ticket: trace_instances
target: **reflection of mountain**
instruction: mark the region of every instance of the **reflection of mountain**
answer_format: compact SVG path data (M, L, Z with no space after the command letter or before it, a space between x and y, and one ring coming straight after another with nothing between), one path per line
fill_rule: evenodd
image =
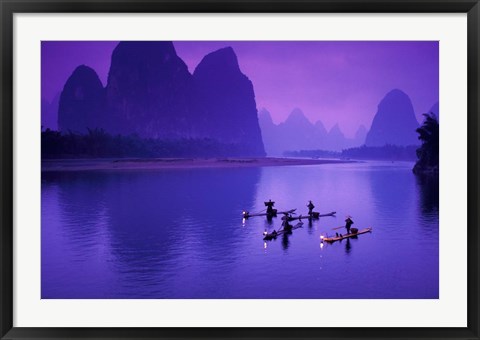
M370 178L371 193L375 204L375 213L385 221L389 221L391 225L401 225L404 230L394 230L401 235L406 233L410 225L414 225L413 221L409 221L415 217L414 211L417 204L417 199L411 172L409 169L397 169L393 168L386 170L379 164L376 172L374 167L368 174ZM389 228L386 224L383 228Z
M221 49L206 56L197 67L193 75L189 73L186 64L177 55L172 42L137 41L119 43L113 51L107 85L103 88L95 71L86 66L79 66L68 79L62 92L58 114L59 128L63 131L86 133L88 129L102 128L108 133L126 135L135 134L142 138L150 138L166 140L197 139L211 139L230 146L232 150L242 150L236 153L247 156L264 156L265 154L258 122L255 98L252 83L241 71L234 51L230 48Z
M346 148L362 145L365 142L366 130L364 126L360 126L354 139L350 139L345 137L338 124L335 124L328 132L321 121L317 121L315 124L311 123L301 110L296 107L291 113L285 121L277 125L273 123L270 113L264 109L259 112L259 121L262 132L263 140L266 150L269 155L281 155L285 151L308 150L319 150L340 151Z
M42 249L46 256L42 257L42 269L48 276L42 276L42 296L61 298L183 298L202 297L209 294L221 297L221 292L212 293L193 284L183 285L185 281L196 282L199 276L209 275L210 280L225 280L228 276L229 267L224 264L238 261L237 252L230 251L242 246L243 239L234 233L218 229L219 221L238 221L241 210L254 200L261 169L256 167L239 169L202 169L129 173L71 172L42 174L42 194L54 188L58 191L57 202L42 206L42 239L51 241L51 247ZM211 263L215 263L217 254L222 254L217 260L224 265L220 272L211 271L205 274L206 267L195 267L195 257L209 258ZM62 254L62 258L47 257L54 250ZM225 230L235 230L236 226L226 225ZM54 233L56 227L61 236ZM49 279L55 278L59 282L53 282ZM93 262L94 266L84 266Z

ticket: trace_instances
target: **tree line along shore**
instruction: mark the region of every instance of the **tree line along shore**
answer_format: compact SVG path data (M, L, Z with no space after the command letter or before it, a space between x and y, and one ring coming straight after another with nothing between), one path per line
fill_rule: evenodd
M387 145L380 147L371 147L363 146L356 148L352 148L337 152L322 150L303 150L284 152L285 157L299 158L295 161L290 159L253 157L244 154L241 146L233 143L223 143L211 138L166 140L149 138L142 138L135 135L112 135L101 129L89 129L87 133L81 134L71 132L65 133L48 129L41 132L42 169L51 169L53 164L58 164L53 168L58 169L69 168L60 166L60 160L65 159L151 159L149 167L156 167L175 164L182 167L191 166L216 166L228 164L260 165L319 164L332 163L319 158L337 159L336 162L354 159L365 160L416 161L413 172L418 174L425 173L438 174L439 154L439 124L434 114L425 114L424 123L416 130L422 143L420 147ZM181 159L184 161L159 161L159 159ZM138 168L141 161L129 161ZM204 162L198 159L212 159L217 161ZM128 162L117 161L116 167L120 163L125 166ZM100 162L102 168L107 167L105 162ZM232 160L227 162L218 160L222 158ZM44 162L47 160L58 160L55 162ZM149 162L142 162L144 167Z

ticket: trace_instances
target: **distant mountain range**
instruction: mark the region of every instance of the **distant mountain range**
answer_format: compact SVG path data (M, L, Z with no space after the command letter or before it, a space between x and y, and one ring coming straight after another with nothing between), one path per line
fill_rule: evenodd
M270 113L264 109L259 112L259 121L266 150L268 155L282 155L284 151L307 150L313 150L318 149L322 150L339 151L343 149L363 145L367 131L363 125L359 127L354 139L346 138L337 123L327 132L322 122L318 121L314 124L308 120L304 114L300 109L296 108L291 113L285 121L277 125L273 123Z
M270 155L281 155L287 151L314 150L339 151L364 145L371 147L381 147L388 145L403 147L410 146L418 146L420 142L416 130L419 126L410 98L402 90L394 89L386 94L380 102L369 132L362 124L358 129L354 138L346 138L337 123L328 132L321 121L313 123L309 121L300 109L294 109L285 121L275 125L269 112L265 109L259 111L259 121L266 151ZM438 117L439 107L437 102L430 110Z
M142 138L150 138L166 140L201 139L208 138L232 147L238 156L266 156L258 122L254 91L252 83L240 70L236 56L232 48L221 49L206 55L191 75L186 65L177 55L172 42L141 41L119 42L113 51L107 84L104 89L95 71L88 66L82 65L77 67L67 81L60 96L58 114L58 126L61 131L66 132L86 133L93 129L102 129L111 134L129 135L134 134Z
M103 86L95 70L85 65L78 66L67 80L60 95L50 102L42 100L42 125L47 128L68 132L84 134L96 129L102 129L112 135L134 135L141 138L172 141L191 140L212 140L215 145L226 145L222 150L235 150L235 155L258 157L283 155L284 151L315 150L339 151L363 145L377 147L387 145L407 146L420 144L416 131L419 126L410 98L402 91L394 88L380 101L369 132L362 124L352 138L347 138L337 123L328 131L320 120L312 123L299 108L294 109L285 121L278 124L274 123L266 108L257 113L253 84L240 70L236 54L229 46L206 55L191 75L183 60L177 55L172 42L134 41L119 43L112 54L107 86ZM430 110L438 117L439 107L437 102ZM58 109L58 123L45 117L55 117Z

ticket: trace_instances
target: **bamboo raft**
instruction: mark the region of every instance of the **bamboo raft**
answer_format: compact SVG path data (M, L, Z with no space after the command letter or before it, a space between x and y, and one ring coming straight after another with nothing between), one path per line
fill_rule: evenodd
M260 216L274 217L278 215L276 214L290 214L296 211L296 209L293 209L285 211L277 211L277 209L273 209L273 212L271 213L250 213L246 211L244 211L242 212L243 218L247 219L247 218L251 217Z
M372 231L372 227L370 227L357 231L357 232L339 236L331 237L321 237L323 243L323 241L331 243L342 240L348 238L354 237L361 234L367 233Z
M335 216L336 212L332 212L323 214L321 214L317 212L313 212L312 215L301 215L293 217L288 217L289 221L291 220L295 220L310 219L308 220L317 219L323 217ZM285 217L282 217L282 219L285 219Z
M264 234L264 236L263 240L270 240L274 239L279 236L283 234L287 234L294 230L302 227L303 226L303 222L300 221L294 226L290 228L286 229L282 229L280 230L275 233L268 233Z

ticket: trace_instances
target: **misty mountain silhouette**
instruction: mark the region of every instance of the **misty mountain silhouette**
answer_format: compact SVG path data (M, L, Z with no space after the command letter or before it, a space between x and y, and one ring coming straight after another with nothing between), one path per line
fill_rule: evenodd
M104 111L104 91L103 86L96 72L91 68L85 65L81 65L76 68L66 82L60 96L58 111L58 125L59 129L65 131L86 132L88 128L98 127L99 123L99 119Z
M183 138L210 139L233 146L243 156L264 156L265 154L258 122L254 92L251 82L240 70L235 52L230 48L221 49L206 56L197 67L193 75L189 73L187 66L177 54L172 42L158 41L130 41L119 43L113 51L107 85L103 88L94 70L85 66L78 67L69 78L62 92L58 118L60 130L84 133L89 129L101 128L109 133L125 135L135 134L143 138L178 140Z
M407 94L400 90L394 89L385 96L378 105L378 109L366 138L366 146L383 146L387 144L402 146L413 145L420 145L416 131L419 126L411 101Z
M368 133L368 131L364 125L360 125L360 126L356 132L354 139L355 139L356 143L361 143L356 145L361 145L365 143L366 137Z
M110 132L124 135L134 133L146 138L163 138L174 139L183 136L188 126L187 118L191 108L192 88L192 80L186 64L177 55L172 42L128 41L130 42L120 42L113 51L106 89L106 114L108 118L102 125L105 130Z
M268 155L281 155L286 151L313 150L319 150L340 151L343 149L362 145L365 140L366 131L365 127L360 127L355 139L350 139L345 137L337 123L328 133L321 121L317 121L315 124L311 123L299 108L295 108L284 122L277 125L273 122L270 114L266 109L262 109L259 113L259 121L265 147Z
M191 116L192 125L195 129L196 135L206 137L212 137L226 143L231 143L239 145L251 154L264 155L263 144L258 119L253 84L240 70L236 54L230 46L211 53L204 57L193 73L194 83L194 105L198 114Z

